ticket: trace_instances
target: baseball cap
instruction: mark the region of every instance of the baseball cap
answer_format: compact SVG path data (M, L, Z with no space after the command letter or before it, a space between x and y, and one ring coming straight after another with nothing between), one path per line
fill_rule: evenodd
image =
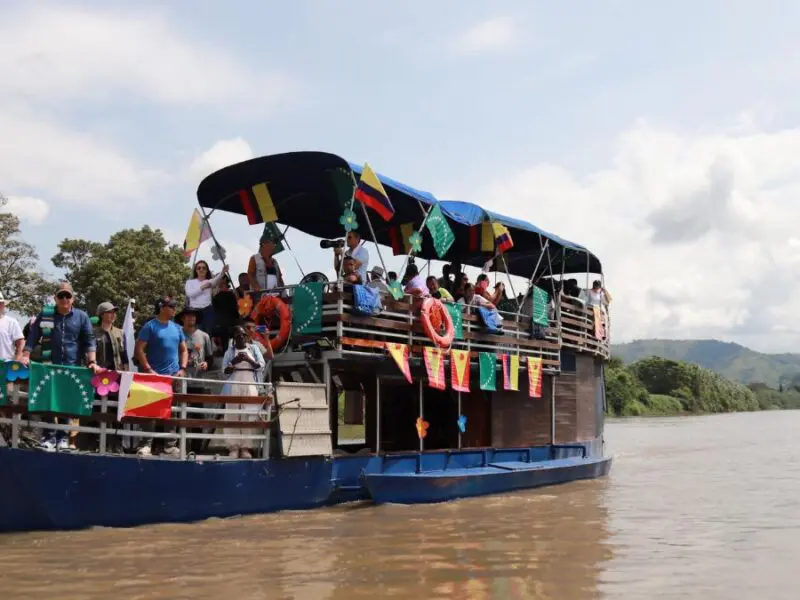
M112 302L103 302L98 305L95 313L99 316L106 313L116 311L117 309Z
M74 295L73 289L70 283L65 281L61 281L57 286L54 295L57 296L63 292L67 292L71 295Z

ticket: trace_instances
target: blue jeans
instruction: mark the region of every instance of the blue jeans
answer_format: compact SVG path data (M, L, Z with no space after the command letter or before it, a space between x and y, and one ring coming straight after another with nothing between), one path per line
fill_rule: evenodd
M212 306L209 305L208 307L202 309L202 321L197 327L212 336L216 326L216 314Z
M49 440L55 443L67 437L68 433L67 431L57 430L43 430L42 441ZM69 419L55 417L51 420L54 424L58 424L65 425L69 424Z

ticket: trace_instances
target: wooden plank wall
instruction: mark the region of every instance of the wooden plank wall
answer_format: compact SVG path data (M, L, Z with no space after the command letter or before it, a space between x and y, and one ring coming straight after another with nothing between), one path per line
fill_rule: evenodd
M555 403L556 407L556 443L566 443L576 441L590 440L595 438L597 429L596 390L595 366L593 357L580 354L576 356L576 368L575 373L564 373L557 378Z
M551 393L554 376L544 375L542 383L542 398L529 398L527 391L527 381L520 381L520 391L499 391L492 393L492 445L496 447L512 447L549 444L551 440Z

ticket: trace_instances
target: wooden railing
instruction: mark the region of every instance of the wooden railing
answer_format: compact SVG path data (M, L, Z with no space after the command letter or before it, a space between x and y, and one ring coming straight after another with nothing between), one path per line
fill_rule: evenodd
M580 352L593 354L608 359L610 355L610 317L607 310L601 311L602 317L605 321L602 330L604 337L598 339L594 311L576 298L562 294L559 299L557 320L560 326L561 346Z

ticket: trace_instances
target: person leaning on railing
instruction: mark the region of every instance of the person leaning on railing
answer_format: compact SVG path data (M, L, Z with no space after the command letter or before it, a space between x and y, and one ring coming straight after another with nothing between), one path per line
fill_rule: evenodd
M102 368L96 363L96 341L89 316L83 311L73 307L74 297L72 286L67 282L60 282L55 292L56 304L52 320L51 345L51 363L58 365L75 366L85 360L87 365L95 374L101 372ZM31 352L42 340L42 322L46 317L41 313L31 325L22 355L21 362L27 366L30 362ZM40 447L46 451L65 450L70 449L66 431L44 431ZM65 424L65 420L56 418L53 422L57 424L61 421Z
M136 341L135 354L141 370L148 373L180 377L185 377L188 360L188 353L184 333L180 326L173 321L176 311L176 302L169 296L164 296L155 303L156 317L147 322L142 328ZM150 456L152 453L153 437L141 439L137 452L141 456ZM166 441L163 453L168 456L179 456L177 442L174 438ZM175 433L175 427L159 427L166 433Z

